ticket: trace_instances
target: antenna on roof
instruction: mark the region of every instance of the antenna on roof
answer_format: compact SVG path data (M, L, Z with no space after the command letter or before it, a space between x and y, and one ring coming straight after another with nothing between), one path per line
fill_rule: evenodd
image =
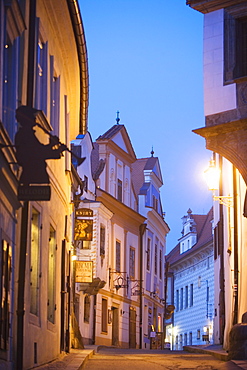
M153 157L154 154L153 147L152 145L151 157Z
M118 125L120 121L119 115L119 111L117 111L117 116L116 121Z

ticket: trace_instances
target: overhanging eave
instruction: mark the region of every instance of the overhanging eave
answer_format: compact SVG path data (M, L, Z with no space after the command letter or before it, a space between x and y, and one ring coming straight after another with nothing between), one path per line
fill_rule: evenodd
M206 148L210 150L219 154L227 159L238 169L247 185L247 118L242 120L234 121L211 126L208 126L201 128L193 130L193 132L205 138L206 140Z

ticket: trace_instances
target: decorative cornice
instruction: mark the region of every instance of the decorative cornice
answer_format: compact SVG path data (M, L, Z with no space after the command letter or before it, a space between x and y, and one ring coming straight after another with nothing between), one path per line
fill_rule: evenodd
M192 8L204 14L214 11L224 8L243 3L246 1L242 0L187 0L186 3L188 5Z

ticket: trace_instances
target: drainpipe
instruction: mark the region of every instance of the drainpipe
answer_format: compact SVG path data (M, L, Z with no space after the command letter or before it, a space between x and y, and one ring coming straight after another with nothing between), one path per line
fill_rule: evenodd
M144 264L143 251L143 236L145 232L147 224L141 224L139 228L140 238L140 333L139 331L140 336L139 340L140 344L139 346L141 350L142 349L143 321L143 297L142 293L143 287L143 268Z
M237 324L238 320L238 224L237 203L237 186L236 169L237 168L233 167L233 202L234 222L234 304L233 321L233 325Z
M17 305L17 343L16 362L15 366L17 370L22 370L23 368L24 337L24 317L25 311L24 307L25 299L25 280L26 260L27 240L28 230L29 206L29 202L25 201L22 208L21 229L20 245L19 264L18 290ZM35 33L36 11L36 0L31 0L29 3L29 28L28 51L28 65L27 88L27 104L29 107L33 107L34 93L34 80L35 72L34 74L35 51L36 44L35 39L36 31Z
M217 254L220 253L220 271L219 275L220 281L220 294L219 298L220 304L219 310L220 322L220 344L223 344L224 340L225 318L225 283L224 262L224 234L223 232L224 228L223 220L223 206L221 203L219 206L219 211L220 215L219 220L219 244ZM223 190L222 177L220 179L219 190L219 194L223 194ZM222 156L219 155L219 167L221 171L222 169Z

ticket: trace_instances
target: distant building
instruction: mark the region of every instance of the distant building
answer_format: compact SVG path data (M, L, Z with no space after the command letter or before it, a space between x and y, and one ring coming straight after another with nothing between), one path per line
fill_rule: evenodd
M86 160L76 169L84 184L83 191L79 196L78 209L89 209L93 211L92 218L92 241L74 241L78 261L93 261L93 282L86 284L75 283L76 305L75 309L81 333L85 343L120 346L126 348L150 348L150 332L153 330L156 347L159 340L155 333L162 333L163 329L164 295L164 271L165 237L169 229L163 218L159 189L162 184L162 179L158 159L153 157L141 159L137 159L125 126L119 123L119 117L117 123L93 142L88 134L80 136L72 142L74 150L79 150L81 156L87 155Z
M169 228L164 218L160 193L160 189L163 184L162 176L158 158L153 156L153 150L150 158L137 159L132 165L132 175L135 192L138 196L138 208L140 213L146 217L145 225L146 229L145 237L142 254L142 280L141 285L143 290L142 313L142 348L150 348L161 347L162 340L164 311L164 272L166 244L166 236L169 232Z
M214 300L214 269L213 246L213 238L212 229L213 213L212 208L207 215L194 215L190 209L182 219L183 224L182 235L176 247L167 255L166 260L169 265L169 289L172 293L168 292L167 304L174 304L175 308L172 321L167 319L167 329L166 340L171 343L173 350L180 350L186 345L198 345L208 343L213 343Z

